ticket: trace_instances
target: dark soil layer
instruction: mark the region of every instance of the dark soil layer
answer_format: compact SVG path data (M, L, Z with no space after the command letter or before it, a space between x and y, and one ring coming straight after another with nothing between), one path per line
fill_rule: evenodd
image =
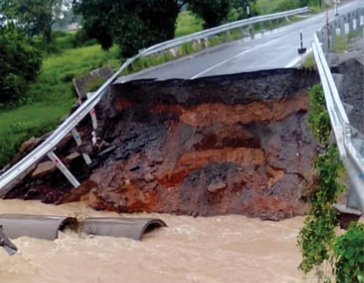
M188 80L171 80L165 81L141 80L115 85L103 99L97 108L100 125L98 132L98 144L87 143L81 148L77 148L71 138L67 137L56 151L62 158L74 151L89 153L94 162L92 168L86 169L82 162L82 157L74 159L69 165L83 183L79 189L73 189L57 170L36 178L31 177L32 172L19 184L7 194L8 198L40 199L47 202L58 203L81 200L87 201L92 208L124 212L162 212L204 216L233 213L275 220L303 214L306 208L305 201L307 192L311 189L312 169L317 153L317 145L311 135L307 125L308 97L305 90L319 81L317 74L310 70L280 69ZM79 129L84 139L90 140L89 122Z
M342 101L354 107L353 108L352 112L348 115L350 122L353 126L364 134L364 52L363 35L362 33L356 37L349 40L350 48L343 53L337 54L331 54L331 63L333 71L343 75L343 79L339 91Z
M352 111L348 116L350 123L357 129L363 133L364 133L364 67L358 60L354 59L350 59L342 63L334 68L336 72L343 75L343 79L339 91L341 98L344 102L354 107Z

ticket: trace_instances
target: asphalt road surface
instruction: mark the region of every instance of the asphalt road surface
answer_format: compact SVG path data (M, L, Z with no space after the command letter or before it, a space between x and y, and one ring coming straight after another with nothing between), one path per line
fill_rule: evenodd
M123 81L148 78L155 78L161 80L175 78L192 79L200 77L235 73L249 71L277 68L293 67L303 60L305 56L311 52L311 44L315 32L326 24L326 13L322 13L297 22L293 23L272 31L265 32L263 35L259 34L253 40L249 39L239 40L226 44L212 48L206 52L206 51L155 67L127 76L121 77L118 81ZM339 6L339 15L364 6L364 0L358 0L346 3ZM305 55L299 55L297 51L300 45L300 32L302 32L304 45L308 49ZM329 19L335 18L335 9L329 9Z

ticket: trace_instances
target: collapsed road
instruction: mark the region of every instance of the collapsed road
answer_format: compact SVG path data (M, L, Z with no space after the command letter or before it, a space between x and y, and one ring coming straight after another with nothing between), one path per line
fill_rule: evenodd
M271 70L186 80L178 79L162 81L150 80L140 80L113 85L96 109L99 124L96 145L91 142L91 119L85 119L78 129L85 144L78 148L70 134L57 146L56 153L65 162L77 179L82 182L81 187L73 189L62 174L44 159L29 171L27 176L7 193L5 198L39 199L47 203L60 203L84 200L94 209L121 212L159 212L203 216L233 213L276 220L304 214L307 207L305 201L312 184L313 175L312 168L318 149L307 125L308 98L306 90L320 80L313 70L277 69ZM82 159L82 153L88 153L94 162L89 168Z

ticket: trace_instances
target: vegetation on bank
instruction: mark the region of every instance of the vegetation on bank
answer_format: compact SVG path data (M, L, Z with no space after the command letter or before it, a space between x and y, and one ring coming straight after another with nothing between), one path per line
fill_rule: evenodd
M336 232L339 221L338 214L332 205L337 202L339 195L344 192L345 188L338 180L340 173L343 169L336 146L328 142L331 129L328 112L325 107L325 101L323 91L321 85L316 85L309 90L310 100L309 125L314 135L326 150L318 156L315 166L317 173L317 179L314 186L308 196L311 207L309 211L303 227L299 233L298 244L302 252L303 259L300 268L306 274L315 269L319 282L330 282L333 275L337 283L356 283L363 282L364 276L364 271L363 267L364 259L364 252L363 248L364 242L364 225L360 223L352 223L347 231L339 237ZM331 267L328 273L327 266Z
M35 82L30 86L27 92L28 101L21 106L14 109L4 109L0 111L0 167L6 165L16 154L18 149L23 142L33 136L40 136L54 129L58 124L61 118L68 113L71 107L76 101L76 95L72 81L73 78L80 76L94 69L107 65L116 68L120 65L117 58L118 48L114 47L109 51L103 51L99 45L94 45L75 49L58 49L61 53L49 55L45 57L41 71Z

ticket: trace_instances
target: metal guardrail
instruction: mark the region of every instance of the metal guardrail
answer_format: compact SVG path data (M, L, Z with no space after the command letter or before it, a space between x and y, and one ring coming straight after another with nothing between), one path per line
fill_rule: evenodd
M310 12L310 7L301 8L288 11L271 14L255 17L234 22L225 24L217 27L206 30L201 31L196 33L184 36L155 45L143 51L143 57L158 52L157 49L163 48L163 50L169 49L180 45L184 43L193 41L216 35L217 34L229 31L238 28L242 28L247 26L251 26L258 23L261 23L287 17Z
M303 8L272 14L255 17L230 23L224 25L174 39L154 45L142 51L135 56L129 59L116 71L114 75L110 78L96 91L92 97L85 102L60 125L47 139L34 150L0 176L0 193L4 194L14 181L26 173L29 168L37 163L44 156L48 155L56 166L61 170L74 187L78 187L80 185L77 180L57 156L53 152L58 143L69 133L74 129L77 125L100 101L104 93L107 89L118 77L122 71L123 71L137 59L146 56L173 48L182 44L211 36L234 29L261 23L300 14L306 13L311 10L307 7Z
M328 23L314 35L314 39L312 46L316 63L324 92L327 108L331 123L338 147L339 153L351 182L355 190L355 199L349 197L348 206L354 208L364 211L364 157L359 147L353 143L352 134L352 127L348 118L341 100L325 55L324 50L328 55L328 51L336 49L336 38L338 34L342 37L346 37L346 33L352 33L360 30L363 23L361 19L364 14L364 7L335 18L332 22ZM363 144L364 140L359 140L359 143Z

